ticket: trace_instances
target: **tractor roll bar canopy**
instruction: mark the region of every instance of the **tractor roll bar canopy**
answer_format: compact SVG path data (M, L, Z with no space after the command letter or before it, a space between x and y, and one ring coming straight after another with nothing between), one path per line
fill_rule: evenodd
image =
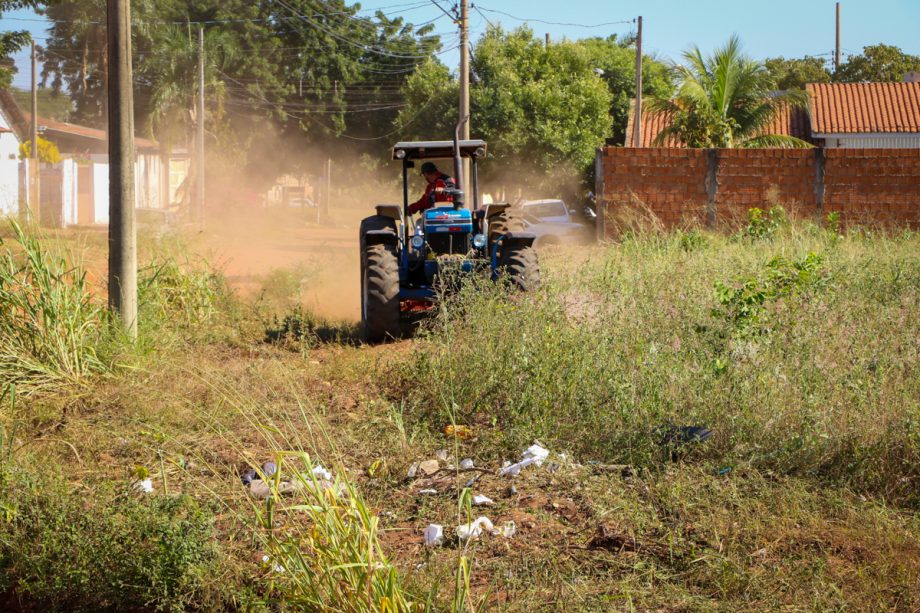
M414 160L437 159L446 159L454 157L454 141L415 141L413 142L399 142L393 147L392 154L394 160ZM484 158L486 154L486 142L482 140L462 140L458 142L461 158Z

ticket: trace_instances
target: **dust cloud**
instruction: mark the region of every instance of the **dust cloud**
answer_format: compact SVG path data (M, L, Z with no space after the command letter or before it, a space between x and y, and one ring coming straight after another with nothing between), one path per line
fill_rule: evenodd
M389 160L389 151L385 146L374 155L353 153L343 148L332 151L289 151L279 160L279 145L251 154L244 171L230 170L217 171L209 166L205 227L193 242L226 276L232 287L243 297L260 303L281 316L299 307L327 320L351 322L360 319L358 236L360 220L373 213L375 204L403 202L400 165ZM482 171L481 194L488 194L496 201L514 202L521 198L563 197L577 206L579 186L578 173L561 174L547 182L547 175L517 167L514 172ZM424 183L415 170L410 181L410 200L422 194ZM233 159L222 161L221 168L235 168ZM332 171L327 191L326 174L330 158ZM449 172L451 163L446 160L439 164ZM483 170L494 161L485 161Z

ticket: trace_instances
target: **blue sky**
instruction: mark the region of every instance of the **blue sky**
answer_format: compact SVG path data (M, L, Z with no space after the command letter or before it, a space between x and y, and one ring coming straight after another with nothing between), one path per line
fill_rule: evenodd
M740 35L749 54L757 58L830 54L834 46L834 0L603 0L484 0L480 2L472 1L474 7L470 15L474 38L485 30L488 21L508 27L517 27L525 18L537 34L549 33L555 39L627 33L635 29L632 19L643 14L645 49L665 59L677 59L683 49L694 42L706 51L722 44L733 32ZM863 46L883 42L899 46L909 53L920 55L920 0L842 0L842 46L844 54L860 52ZM385 6L388 13L397 12L415 24L434 19L437 31L445 34L445 43L451 44L456 28L433 4L408 0L366 0L360 4L367 10ZM28 10L5 13L0 30L30 29L39 37L44 36L45 25L38 22L13 20L7 18L36 19ZM28 52L24 50L16 56L20 72L13 83L21 87L29 87ZM450 66L456 65L458 51L441 56ZM603 23L613 24L599 27L577 27L569 24L597 25ZM438 0L446 9L455 3L451 0ZM558 22L548 25L537 21Z

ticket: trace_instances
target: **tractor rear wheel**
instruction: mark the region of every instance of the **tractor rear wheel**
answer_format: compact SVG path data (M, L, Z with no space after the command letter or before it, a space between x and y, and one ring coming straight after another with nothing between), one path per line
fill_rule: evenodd
M507 277L514 286L523 291L533 291L539 288L541 280L539 265L536 251L533 246L515 247L509 247L503 249L501 270L503 275Z
M389 338L398 338L401 332L400 319L398 254L395 246L386 244L375 244L365 248L362 258L362 318L364 337L367 342L381 342Z
M360 279L362 324L364 339L370 342L380 342L389 337L396 337L400 335L399 284L398 251L395 245L383 243L367 246L366 233L371 231L390 230L396 238L397 230L395 220L385 216L375 215L362 220L359 233L360 249Z

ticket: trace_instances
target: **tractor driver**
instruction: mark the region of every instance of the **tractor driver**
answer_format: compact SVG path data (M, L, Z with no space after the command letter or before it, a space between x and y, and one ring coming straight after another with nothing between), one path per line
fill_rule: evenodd
M439 170L435 164L431 162L424 162L421 167L421 174L425 177L427 184L424 194L420 199L409 206L408 211L410 215L432 208L436 203L445 202L453 202L453 196L449 194L444 193L446 189L456 189L456 184L453 178Z

